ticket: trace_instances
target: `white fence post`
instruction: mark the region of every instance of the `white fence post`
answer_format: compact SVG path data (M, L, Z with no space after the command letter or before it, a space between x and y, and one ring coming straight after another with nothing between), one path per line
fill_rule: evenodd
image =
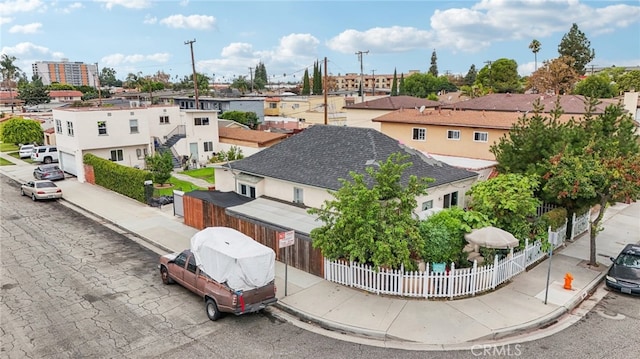
M425 298L429 298L430 291L429 284L430 283L429 278L429 262L425 263L425 271L423 274L423 294Z
M497 280L497 270L498 258L497 253L494 258L493 266L492 279L492 289L495 289Z
M403 264L401 264L399 277L398 276L395 278L399 278L399 283L398 282L397 290L399 295L403 295L404 294L404 290L403 286L404 282L404 274L405 276L404 268Z
M475 296L477 288L477 282L478 284L477 277L477 260L474 259L473 265L471 273L471 282L470 280L471 292L472 296Z
M451 262L451 267L449 273L448 283L449 287L449 291L450 299L453 299L454 291L456 282L455 279L455 263Z

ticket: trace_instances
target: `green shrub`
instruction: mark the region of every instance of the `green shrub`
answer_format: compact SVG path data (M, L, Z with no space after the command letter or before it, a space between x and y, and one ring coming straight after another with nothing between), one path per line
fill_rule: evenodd
M83 163L93 166L96 184L144 203L146 202L144 187L144 182L153 178L152 173L148 171L120 165L112 161L101 158L87 152L83 158Z

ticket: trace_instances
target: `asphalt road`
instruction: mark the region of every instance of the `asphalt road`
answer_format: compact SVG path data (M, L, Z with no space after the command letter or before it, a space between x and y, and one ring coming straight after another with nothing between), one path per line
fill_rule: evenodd
M566 330L541 340L511 344L507 346L479 346L471 350L444 352L423 352L389 349L341 341L298 328L266 313L238 317L228 316L216 322L207 320L201 299L177 285L163 286L156 267L158 255L117 229L71 210L60 202L34 202L19 195L18 185L0 174L0 288L0 358L146 358L169 357L246 358L473 358L481 357L564 358L619 358L634 357L640 350L640 299L612 293L582 320Z

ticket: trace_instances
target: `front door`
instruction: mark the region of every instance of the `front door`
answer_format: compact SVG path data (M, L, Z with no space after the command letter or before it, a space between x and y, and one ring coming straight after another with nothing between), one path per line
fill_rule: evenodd
M192 163L190 164L194 167L197 167L197 165L199 162L198 147L198 143L189 143L190 156Z

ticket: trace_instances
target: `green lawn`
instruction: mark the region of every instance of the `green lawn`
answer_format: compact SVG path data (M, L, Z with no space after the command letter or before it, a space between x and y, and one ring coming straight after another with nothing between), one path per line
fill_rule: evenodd
M159 196L166 195L170 196L173 195L173 190L178 190L188 192L195 190L207 190L207 188L203 188L195 185L189 182L180 180L173 177L171 177L168 182L173 184L173 187L158 189L156 188L154 191L154 196Z
M206 168L202 168L196 169L183 171L182 173L189 176L200 179L202 179L210 183L214 184L215 182L214 173L214 169L211 167L204 167Z
M19 148L17 145L13 144L0 142L0 152L14 152L19 150Z
M0 166L15 165L14 163L3 158L0 158Z

